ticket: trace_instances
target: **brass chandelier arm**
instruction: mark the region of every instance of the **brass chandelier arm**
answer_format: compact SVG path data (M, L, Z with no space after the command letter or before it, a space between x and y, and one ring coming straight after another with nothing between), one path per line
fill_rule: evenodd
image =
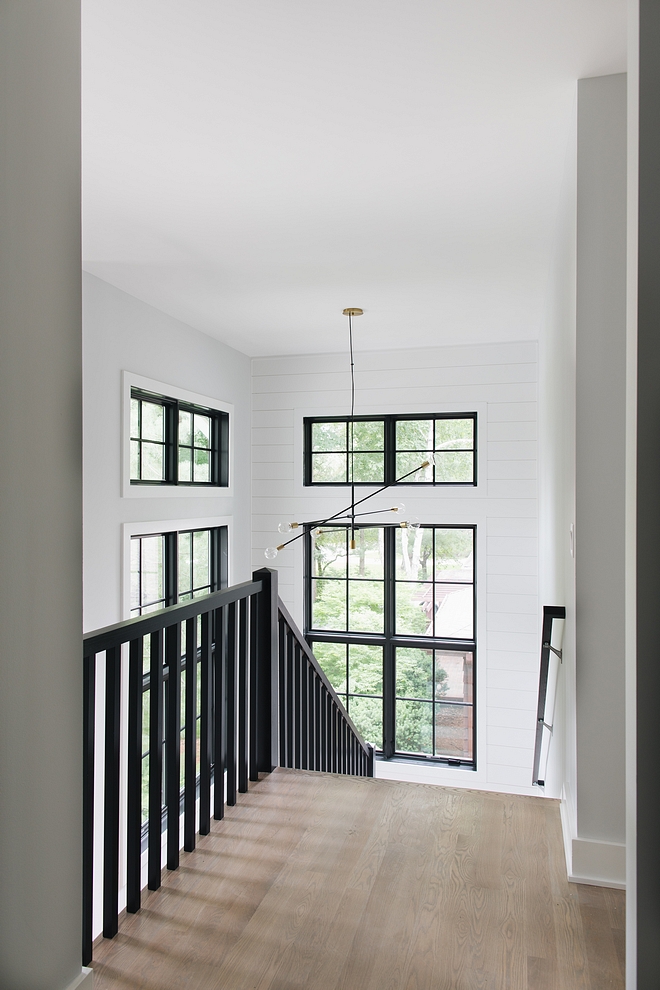
M351 519L355 517L354 508L373 497L401 482L429 465L430 461L427 460L417 467L399 478L393 483L385 485L373 492L365 496L356 502L353 502L338 512L322 520L314 520L298 523L298 526L320 526L349 514ZM304 529L303 531L277 547L278 551L301 538L304 534ZM366 512L358 515L367 515L372 513ZM391 511L390 509L376 511Z

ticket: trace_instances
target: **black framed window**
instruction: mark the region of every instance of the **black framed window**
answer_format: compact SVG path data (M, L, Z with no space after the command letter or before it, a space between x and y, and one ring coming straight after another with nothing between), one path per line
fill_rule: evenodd
M437 485L476 485L476 413L430 414L318 418L310 417L304 419L304 485L390 485L394 484ZM428 460L427 467L414 470ZM405 475L410 475L402 481L396 481Z
M141 615L227 587L228 581L228 535L227 526L132 536L130 546L131 617ZM142 818L145 823L148 815L149 714L150 636L143 639L143 692L142 715L143 737L142 766ZM181 670L181 740L185 739L186 687L185 667L186 627L184 623L180 629L182 661ZM199 720L201 716L201 681L198 658L196 713L199 738ZM198 616L197 643L201 637L201 620ZM181 760L181 788L186 767ZM167 691L167 672L164 676L163 693ZM165 723L162 744L165 747Z
M130 484L153 485L181 485L227 487L228 481L228 414L222 411L193 405L182 401L132 388L131 393L130 432Z
M144 614L227 587L227 527L218 527L132 536L130 544L130 617Z
M476 645L475 634L475 526L421 526L416 529L365 524L356 527L356 548L351 551L349 526L326 526L305 534L305 634L329 679L361 732L388 758L396 755L418 757L475 766L474 690Z

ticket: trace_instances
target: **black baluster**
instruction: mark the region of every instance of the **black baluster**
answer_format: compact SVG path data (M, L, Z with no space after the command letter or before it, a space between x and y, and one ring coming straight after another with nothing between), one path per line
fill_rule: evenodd
M162 859L161 845L162 800L163 688L163 636L162 629L150 634L149 708L150 712L149 735L149 811L148 834L148 889L155 890L160 887Z
M234 806L236 802L236 764L237 760L236 745L236 719L237 697L236 656L236 602L231 602L227 608L226 657L226 765L227 806Z
M306 655L301 654L300 658L301 678L300 703L301 703L301 767L304 769L309 769L309 747L308 743L309 729L308 690L308 673L309 665Z
M293 702L294 724L294 766L298 769L302 767L301 754L302 730L301 675L302 659L300 646L297 642L293 643L293 690L294 698Z
M225 793L226 737L226 723L225 719L226 699L226 644L227 640L226 617L226 609L223 607L215 611L214 688L214 820L220 820L224 819Z
M286 766L290 768L294 766L295 751L294 742L294 676L293 653L293 636L288 626L286 632L286 712Z
M279 674L279 736L280 766L287 767L287 755L286 748L287 734L286 730L287 724L287 703L286 680L286 628L284 620L280 615L278 624L279 634L278 660Z
M243 598L239 601L238 644L238 682L237 686L238 702L238 793L246 793L248 789L248 600Z
M197 764L197 617L186 620L185 722L184 813L184 851L192 851L195 847Z
M93 869L94 805L94 745L95 723L95 676L96 656L92 655L83 658L83 845L83 888L82 911L83 930L82 937L82 962L85 967L91 962L93 941L92 936Z
M128 738L127 774L127 913L134 913L140 910L141 903L141 833L142 811L142 743L143 679L143 637L130 641L129 654Z
M166 773L165 788L167 812L167 870L177 869L179 864L180 784L181 710L181 627L178 623L165 629L165 647L168 672L166 684Z
M104 794L104 836L103 883L103 936L109 939L116 935L118 928L119 836L119 780L121 657L120 648L110 648L106 652L105 743L104 763L105 771Z
M259 727L258 688L258 657L259 635L259 596L252 596L249 600L249 611L250 615L249 628L249 695L248 770L249 780L254 782L258 781L258 731Z
M211 768L213 757L212 745L213 729L213 697L212 690L213 680L211 630L211 616L208 612L201 615L201 626L200 707L200 811L199 832L202 836L210 833L211 800L210 795L211 781Z

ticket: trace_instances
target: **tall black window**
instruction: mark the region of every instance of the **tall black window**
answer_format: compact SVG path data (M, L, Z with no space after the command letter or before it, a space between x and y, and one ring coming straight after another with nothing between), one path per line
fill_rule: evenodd
M157 485L181 485L227 487L228 483L228 413L195 405L133 388L131 393L130 438L130 484Z
M350 530L344 526L329 526L306 534L305 624L307 637L328 677L362 734L388 757L399 754L474 766L475 558L475 526L422 526L417 529L362 525L356 529L356 549L350 550Z
M399 483L421 485L476 485L476 413L363 417L307 418L304 422L304 485L393 484Z

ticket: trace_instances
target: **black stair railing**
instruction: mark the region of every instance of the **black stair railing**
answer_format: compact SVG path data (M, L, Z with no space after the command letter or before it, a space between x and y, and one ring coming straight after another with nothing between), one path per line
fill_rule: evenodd
M363 741L277 594L277 572L265 568L255 572L251 581L90 633L84 636L83 869L83 965L92 959L95 823L99 826L103 936L113 938L118 929L120 880L125 879L127 912L140 910L143 850L147 849L147 888L160 887L165 832L165 865L172 871L179 865L180 821L183 816L183 849L193 851L197 834L209 834L211 817L222 820L226 803L233 806L249 784L279 765L373 777L373 747ZM103 772L103 810L95 817L95 749ZM120 865L120 839L125 834L126 862ZM96 721L97 697L103 700L103 716ZM122 696L128 697L126 717L122 717Z
M535 742L532 778L532 785L545 786L545 781L541 776L541 761L544 738L544 733L549 733L548 739L552 737L553 725L546 720L554 716L548 711L549 680L551 659L554 655L561 664L562 656L562 650L552 645L553 633L553 625L556 620L564 620L566 616L565 606L544 606L543 611L539 681Z
M287 767L373 777L374 746L363 740L302 635L281 600L278 607L279 619L279 690L280 704L279 765Z

